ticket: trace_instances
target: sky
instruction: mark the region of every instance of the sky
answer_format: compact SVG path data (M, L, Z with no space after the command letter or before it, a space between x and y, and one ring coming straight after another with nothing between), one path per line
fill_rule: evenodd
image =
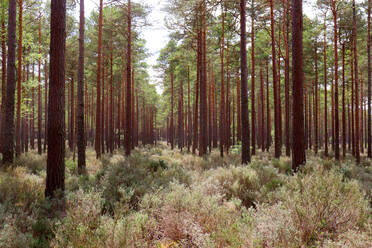
M141 35L146 41L146 46L150 55L147 59L147 62L149 66L148 72L150 76L150 83L157 85L157 90L159 94L162 92L157 73L157 72L151 67L155 65L160 51L167 43L169 39L168 37L169 31L165 26L165 21L166 13L163 9L167 2L167 0L133 0L136 2L144 3L150 6L151 12L148 18L149 23L152 23L152 26L147 27L141 31ZM86 17L89 17L92 10L98 8L99 0L85 0L85 5ZM312 17L316 16L310 4L315 2L315 0L304 1L304 14Z

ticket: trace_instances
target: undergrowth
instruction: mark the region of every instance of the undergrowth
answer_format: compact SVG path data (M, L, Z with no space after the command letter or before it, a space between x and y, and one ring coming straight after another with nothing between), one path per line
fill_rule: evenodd
M364 158L359 166L349 157L340 163L308 153L307 164L299 173L292 175L290 158L273 159L272 154L258 151L251 164L244 166L239 165L240 155L239 146L233 147L228 156L221 158L217 150L202 158L185 152L171 151L164 143L157 147L136 148L131 157L125 158L120 151L96 161L94 151L87 150L87 175L78 175L76 162L70 157L66 157L66 176L65 211L56 215L50 215L57 203L44 199L46 157L30 153L18 157L13 166L0 171L0 247L162 247L342 247L372 247L372 214L371 210L372 196L372 162Z

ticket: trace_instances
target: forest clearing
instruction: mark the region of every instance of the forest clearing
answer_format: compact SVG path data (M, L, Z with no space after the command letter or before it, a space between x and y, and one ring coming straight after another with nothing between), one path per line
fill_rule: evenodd
M0 248L117 248L153 247L158 248L220 248L231 247L270 248L372 248L372 148L371 103L371 0L93 0L1 0L0 11L1 88L0 95Z

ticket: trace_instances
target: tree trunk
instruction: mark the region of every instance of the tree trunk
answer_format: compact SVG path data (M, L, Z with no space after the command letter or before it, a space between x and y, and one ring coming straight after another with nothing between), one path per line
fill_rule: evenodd
M336 161L340 159L339 144L339 110L338 89L338 49L337 44L338 40L337 27L337 17L336 0L332 0L332 9L334 25L334 54L335 62L334 87L334 119L335 123L334 124L335 128L334 132L335 154Z
M289 18L287 18L287 13L289 13L289 2L288 0L284 0L283 3L284 8L283 13L283 35L285 47L285 138L286 156L290 157L290 114L289 110L290 106L289 101L290 101L289 96L289 79L290 81L289 74L289 48L288 44L289 28Z
M263 152L265 149L265 130L264 126L265 120L265 104L264 85L264 81L262 67L260 70L260 91L261 107L260 111L261 113L261 124L260 129L261 135L261 148Z
M15 95L16 73L15 59L16 53L16 0L9 0L8 15L8 45L7 72L6 81L7 79L6 89L6 93L4 109L4 113L2 117L2 144L3 164L12 163L14 158L14 101Z
M292 168L294 172L297 172L300 166L306 164L305 146L303 136L304 138L304 127L303 104L303 87L304 89L303 81L304 77L303 70L303 49L302 36L303 28L302 5L302 0L292 0L292 48L293 49L292 56L293 93L293 102L296 104L293 104L293 128L293 133L292 139L293 143L292 162Z
M103 15L102 17L103 7L103 0L100 0L99 11L98 37L98 49L97 54L98 52L97 61L97 87L96 108L96 122L95 139L95 143L96 157L99 158L101 157L101 132L102 128L101 127L101 67L102 45L102 23Z
M184 144L184 125L183 114L183 84L181 79L180 83L179 94L178 114L178 148L182 151Z
M266 117L267 115L266 122L266 148L268 152L271 145L271 118L270 103L269 84L269 75L268 60L266 60L266 99L267 102L266 107L267 105L266 112L267 110Z
M3 121L5 112L6 98L6 77L7 69L6 65L7 61L6 40L6 36L5 15L5 8L2 8L1 32L1 36L2 62L2 84L1 89L2 97L0 121L0 141L1 139L0 146L0 152L2 152L3 143L2 134L2 127L6 124Z
M132 95L131 94L131 74L132 70L131 65L131 2L132 1L128 0L128 14L127 18L128 24L128 31L127 52L127 75L126 96L126 100L125 133L125 139L124 143L125 153L126 156L129 156L131 152L132 138L132 132L131 123L132 119L131 110L132 105L131 102Z
M242 127L242 164L246 164L251 161L250 148L249 126L248 107L247 81L247 63L246 32L246 4L245 0L240 0L240 16L241 20L240 21L240 43L241 75L241 115Z
M45 69L44 75L45 79L44 97L44 113L45 117L44 126L44 145L43 149L45 153L46 152L47 146L47 138L48 120L48 83L48 74L47 67L47 63L46 61L44 65Z
M205 0L201 3L203 4L202 22L202 36L201 49L202 53L201 58L202 63L201 64L201 69L200 92L200 127L199 152L199 156L203 156L207 153L208 134L208 130L207 126L208 120L207 113L208 115L207 104L207 86L206 63L206 29L207 29L205 20L206 10L206 4Z
M324 97L325 101L324 106L324 134L325 152L325 156L328 156L328 116L327 111L328 107L327 100L327 63L326 44L326 18L325 16L324 23L324 41L323 43L324 47L323 51L324 59L324 83Z
M371 20L371 0L368 0L368 39L367 43L368 63L368 104L367 102L368 108L368 125L367 123L368 129L367 133L368 145L368 157L372 159L372 139L371 120L371 71L371 36L370 32Z
M345 44L342 44L342 149L343 157L345 160L346 152L346 123L345 96Z
M22 77L20 76L22 73L22 51L23 47L22 43L23 31L23 0L19 0L19 11L18 16L19 20L18 25L18 36L19 34L18 43L18 52L17 56L18 56L17 88L17 109L16 130L16 156L19 156L21 152L21 148L20 144L21 138L20 130L21 126L20 127L21 121L21 87Z
M280 129L280 124L281 118L280 114L279 97L280 99L279 92L279 84L277 80L277 74L276 65L277 61L276 59L275 40L274 19L274 11L273 0L270 0L270 4L271 34L272 59L273 84L274 96L274 111L275 133L275 158L279 158L281 154L281 150Z
M318 126L319 128L318 111L319 106L318 89L318 58L317 43L316 41L315 48L315 74L314 91L315 96L314 101L315 104L314 109L314 116L315 134L315 141L314 148L315 154L318 154L319 144L319 133Z
M38 38L39 44L39 55L40 57L38 59L38 154L40 154L41 156L42 150L41 136L42 130L42 111L41 92L41 19L39 22Z
M170 125L170 138L171 150L175 149L174 148L174 78L173 71L171 71L171 108Z
M85 129L84 122L85 124L84 107L84 47L84 36L85 28L84 5L84 0L80 0L80 16L79 39L79 44L78 79L78 83L77 102L78 106L77 111L77 138L78 160L78 170L79 174L85 173L86 161L85 149L86 143Z
M354 61L354 71L355 77L354 75L355 85L355 131L356 129L355 136L355 152L356 158L358 165L360 162L360 157L359 136L359 103L358 82L358 69L357 48L357 40L356 13L355 0L353 0L353 41Z
M65 56L66 24L66 0L55 0L51 2L51 14L50 59L50 81L49 96L48 141L47 170L45 196L53 198L56 197L57 190L61 190L63 193L65 186L65 166L64 162L65 150L65 131L64 127L65 111Z
M220 137L220 156L223 157L224 155L225 135L225 100L224 79L224 48L225 44L224 39L225 16L224 8L222 5L222 29L221 46L220 50L221 68L221 82L220 103L220 119L219 123Z
M252 68L251 75L251 124L252 132L251 136L252 150L252 155L255 155L256 131L256 122L255 101L255 28L254 17L255 19L254 12L254 0L252 0L252 6L251 27L251 70Z

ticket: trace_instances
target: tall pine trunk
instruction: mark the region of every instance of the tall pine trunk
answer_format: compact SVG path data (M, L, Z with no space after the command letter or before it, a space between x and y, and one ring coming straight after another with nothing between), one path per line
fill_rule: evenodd
M103 0L100 0L99 11L98 35L98 48L97 54L98 52L97 60L97 86L96 107L96 120L95 141L95 145L96 157L99 158L101 157L101 143L102 135L101 110L101 68L102 46L102 23L103 15L102 17L103 5Z
M242 129L242 164L246 164L251 161L250 146L249 127L248 104L247 83L248 79L247 70L247 55L246 40L247 36L246 31L246 4L245 0L240 0L240 49L241 81L241 115Z
M65 120L65 58L66 24L66 0L53 0L51 3L51 17L50 50L50 77L48 119L48 142L47 165L47 170L45 196L53 198L56 196L56 191L59 190L64 191L65 185L65 166L64 162L65 150L65 130L64 126Z
M2 20L1 21L1 46L2 70L2 83L1 90L2 100L1 104L0 127L0 152L2 152L3 143L2 136L2 127L6 124L3 121L5 112L6 98L6 81L7 67L6 65L7 61L6 40L6 36L5 15L5 8L2 8L2 12L1 16Z
M22 76L21 78L22 70L22 53L23 47L22 43L23 35L23 0L19 0L19 11L18 16L19 20L18 25L18 36L19 34L18 41L18 54L17 52L18 60L17 82L17 107L16 128L16 156L19 156L21 152L21 143L20 145L21 137L21 105L21 90Z
M355 0L353 0L353 29L352 33L353 37L353 42L354 62L354 74L355 85L354 83L355 89L355 131L355 154L358 165L360 163L360 159L359 134L359 93L358 86L358 67L357 46L357 34L356 11Z
M293 104L293 122L292 126L297 128L293 128L292 140L293 144L292 161L292 168L294 172L297 172L300 166L305 164L306 160L304 138L304 126L303 103L304 105L303 96L303 90L304 86L303 81L304 77L303 70L303 48L302 37L303 27L302 4L302 0L293 0L292 3L292 56L293 93L293 102L296 104Z
M372 140L371 119L371 92L371 36L370 31L371 27L371 0L368 0L368 34L367 43L368 63L368 101L367 105L368 111L368 125L367 123L368 129L367 133L368 151L368 157L372 159Z
M41 92L41 19L39 22L38 38L39 44L39 55L40 57L38 59L38 142L38 154L40 154L41 156L42 150L42 144L41 140L42 130L42 111Z
M80 0L80 15L79 38L79 50L78 73L78 81L77 104L78 105L77 112L77 138L78 160L78 170L79 174L85 173L86 161L85 155L86 139L85 133L84 98L84 41L85 25L84 8L85 8L84 4L84 0Z
M276 59L275 40L274 19L274 9L273 0L270 0L270 8L271 30L271 37L272 59L272 68L273 80L274 102L274 111L275 133L275 140L274 138L275 146L275 158L279 158L281 154L281 150L280 129L280 123L281 119L280 112L279 100L280 96L279 91L279 84L280 84L277 79L277 71L276 67L277 63Z
M323 74L324 80L324 136L325 152L324 150L325 156L328 156L328 115L327 110L328 112L327 95L327 63L326 44L326 18L325 16L324 23L324 39L323 43L324 49L323 47L324 62L323 60L324 68L324 76Z
M254 12L254 0L252 0L252 4L251 25L251 70L252 68L251 75L251 124L252 132L251 137L252 151L252 155L255 155L256 131L256 122L255 101L255 28L254 17L255 19Z
M335 60L334 64L335 68L334 81L334 124L335 128L334 130L335 156L336 160L340 160L339 141L339 110L338 89L338 48L337 44L338 40L337 27L337 17L336 0L332 0L332 9L334 25L334 56Z
M221 81L220 102L220 118L219 122L220 150L220 156L223 157L224 155L225 135L225 99L224 78L224 46L225 46L224 42L224 38L225 18L225 13L223 9L224 6L222 6L222 30L221 45L220 49L221 69Z
M6 87L6 93L4 109L4 113L2 117L2 144L3 164L12 163L14 158L14 108L16 77L16 67L15 63L16 55L16 0L9 0L8 15L8 41L7 74L6 78L7 82Z
M131 100L132 96L131 91L131 79L132 79L131 75L132 71L131 64L131 2L132 1L128 0L128 11L127 16L128 26L127 57L127 69L126 73L127 78L126 91L126 101L125 122L125 134L124 138L125 138L124 142L125 156L129 156L131 152L132 140L132 126L131 128L132 118L131 111L132 105Z

